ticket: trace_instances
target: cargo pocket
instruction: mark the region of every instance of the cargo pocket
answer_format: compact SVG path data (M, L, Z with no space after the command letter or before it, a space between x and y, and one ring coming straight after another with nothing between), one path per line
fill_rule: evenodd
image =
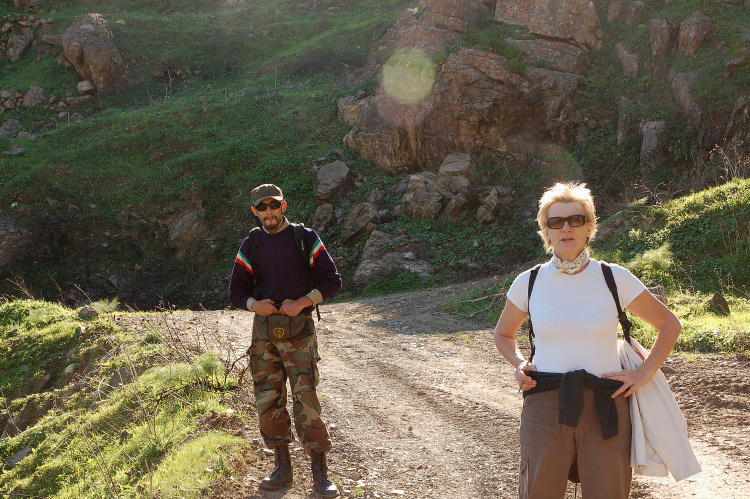
M528 499L529 495L529 485L528 468L529 458L527 457L521 459L519 471L519 499Z
M319 378L318 363L321 359L317 350L314 346L310 348L311 359L311 363L310 372L312 384L313 387L317 387L319 383Z

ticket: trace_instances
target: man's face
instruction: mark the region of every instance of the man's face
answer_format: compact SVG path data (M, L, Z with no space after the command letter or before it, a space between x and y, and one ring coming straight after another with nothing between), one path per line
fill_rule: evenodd
M287 206L286 201L282 201L279 207L273 210L272 205L276 205L278 202L272 198L266 198L259 203L257 207L252 207L253 213L258 216L265 229L270 232L273 232L279 228L283 221L282 213L284 212ZM266 208L262 210L261 208Z

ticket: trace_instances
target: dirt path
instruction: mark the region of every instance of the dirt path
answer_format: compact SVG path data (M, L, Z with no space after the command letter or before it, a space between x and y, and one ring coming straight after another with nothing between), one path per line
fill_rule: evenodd
M439 305L452 296L460 296L473 287L485 287L486 281L326 306L319 327L321 385L318 390L335 447L329 456L329 467L347 495L358 497L466 498L517 497L518 432L522 400L509 367L496 352L488 326L450 316ZM635 477L631 498L750 498L750 362L746 359L699 356L689 361L674 355L663 368L688 421L690 438L705 471L678 484L671 478ZM263 497L296 499L308 497L310 477L303 450L293 443L296 485L279 493L259 494L257 483L273 465L257 447L246 452L235 481L218 491L217 497ZM251 314L235 311L170 314L170 320L176 329L220 331L238 350L247 347ZM248 439L259 445L257 428L248 428ZM571 486L567 497L574 497Z

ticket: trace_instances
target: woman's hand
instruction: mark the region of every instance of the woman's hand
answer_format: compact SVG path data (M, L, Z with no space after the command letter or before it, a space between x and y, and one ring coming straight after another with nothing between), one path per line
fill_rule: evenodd
M650 380L654 373L649 373L639 368L634 370L624 370L618 372L603 374L602 378L612 379L623 382L623 385L616 391L612 395L612 399L622 394L626 397L628 397L638 389L646 384Z
M530 371L535 371L537 370L535 365L526 361L515 368L515 377L519 386L519 390L523 391L527 391L534 388L538 383L526 374Z

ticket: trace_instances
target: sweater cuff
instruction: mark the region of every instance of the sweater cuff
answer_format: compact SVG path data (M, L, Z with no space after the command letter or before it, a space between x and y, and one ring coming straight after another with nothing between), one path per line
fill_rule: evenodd
M315 306L319 304L323 301L323 297L321 293L318 289L314 289L305 296L309 297L311 299L313 306Z
M256 301L254 298L250 297L251 298L248 298L246 305L248 311L252 311L252 304Z

